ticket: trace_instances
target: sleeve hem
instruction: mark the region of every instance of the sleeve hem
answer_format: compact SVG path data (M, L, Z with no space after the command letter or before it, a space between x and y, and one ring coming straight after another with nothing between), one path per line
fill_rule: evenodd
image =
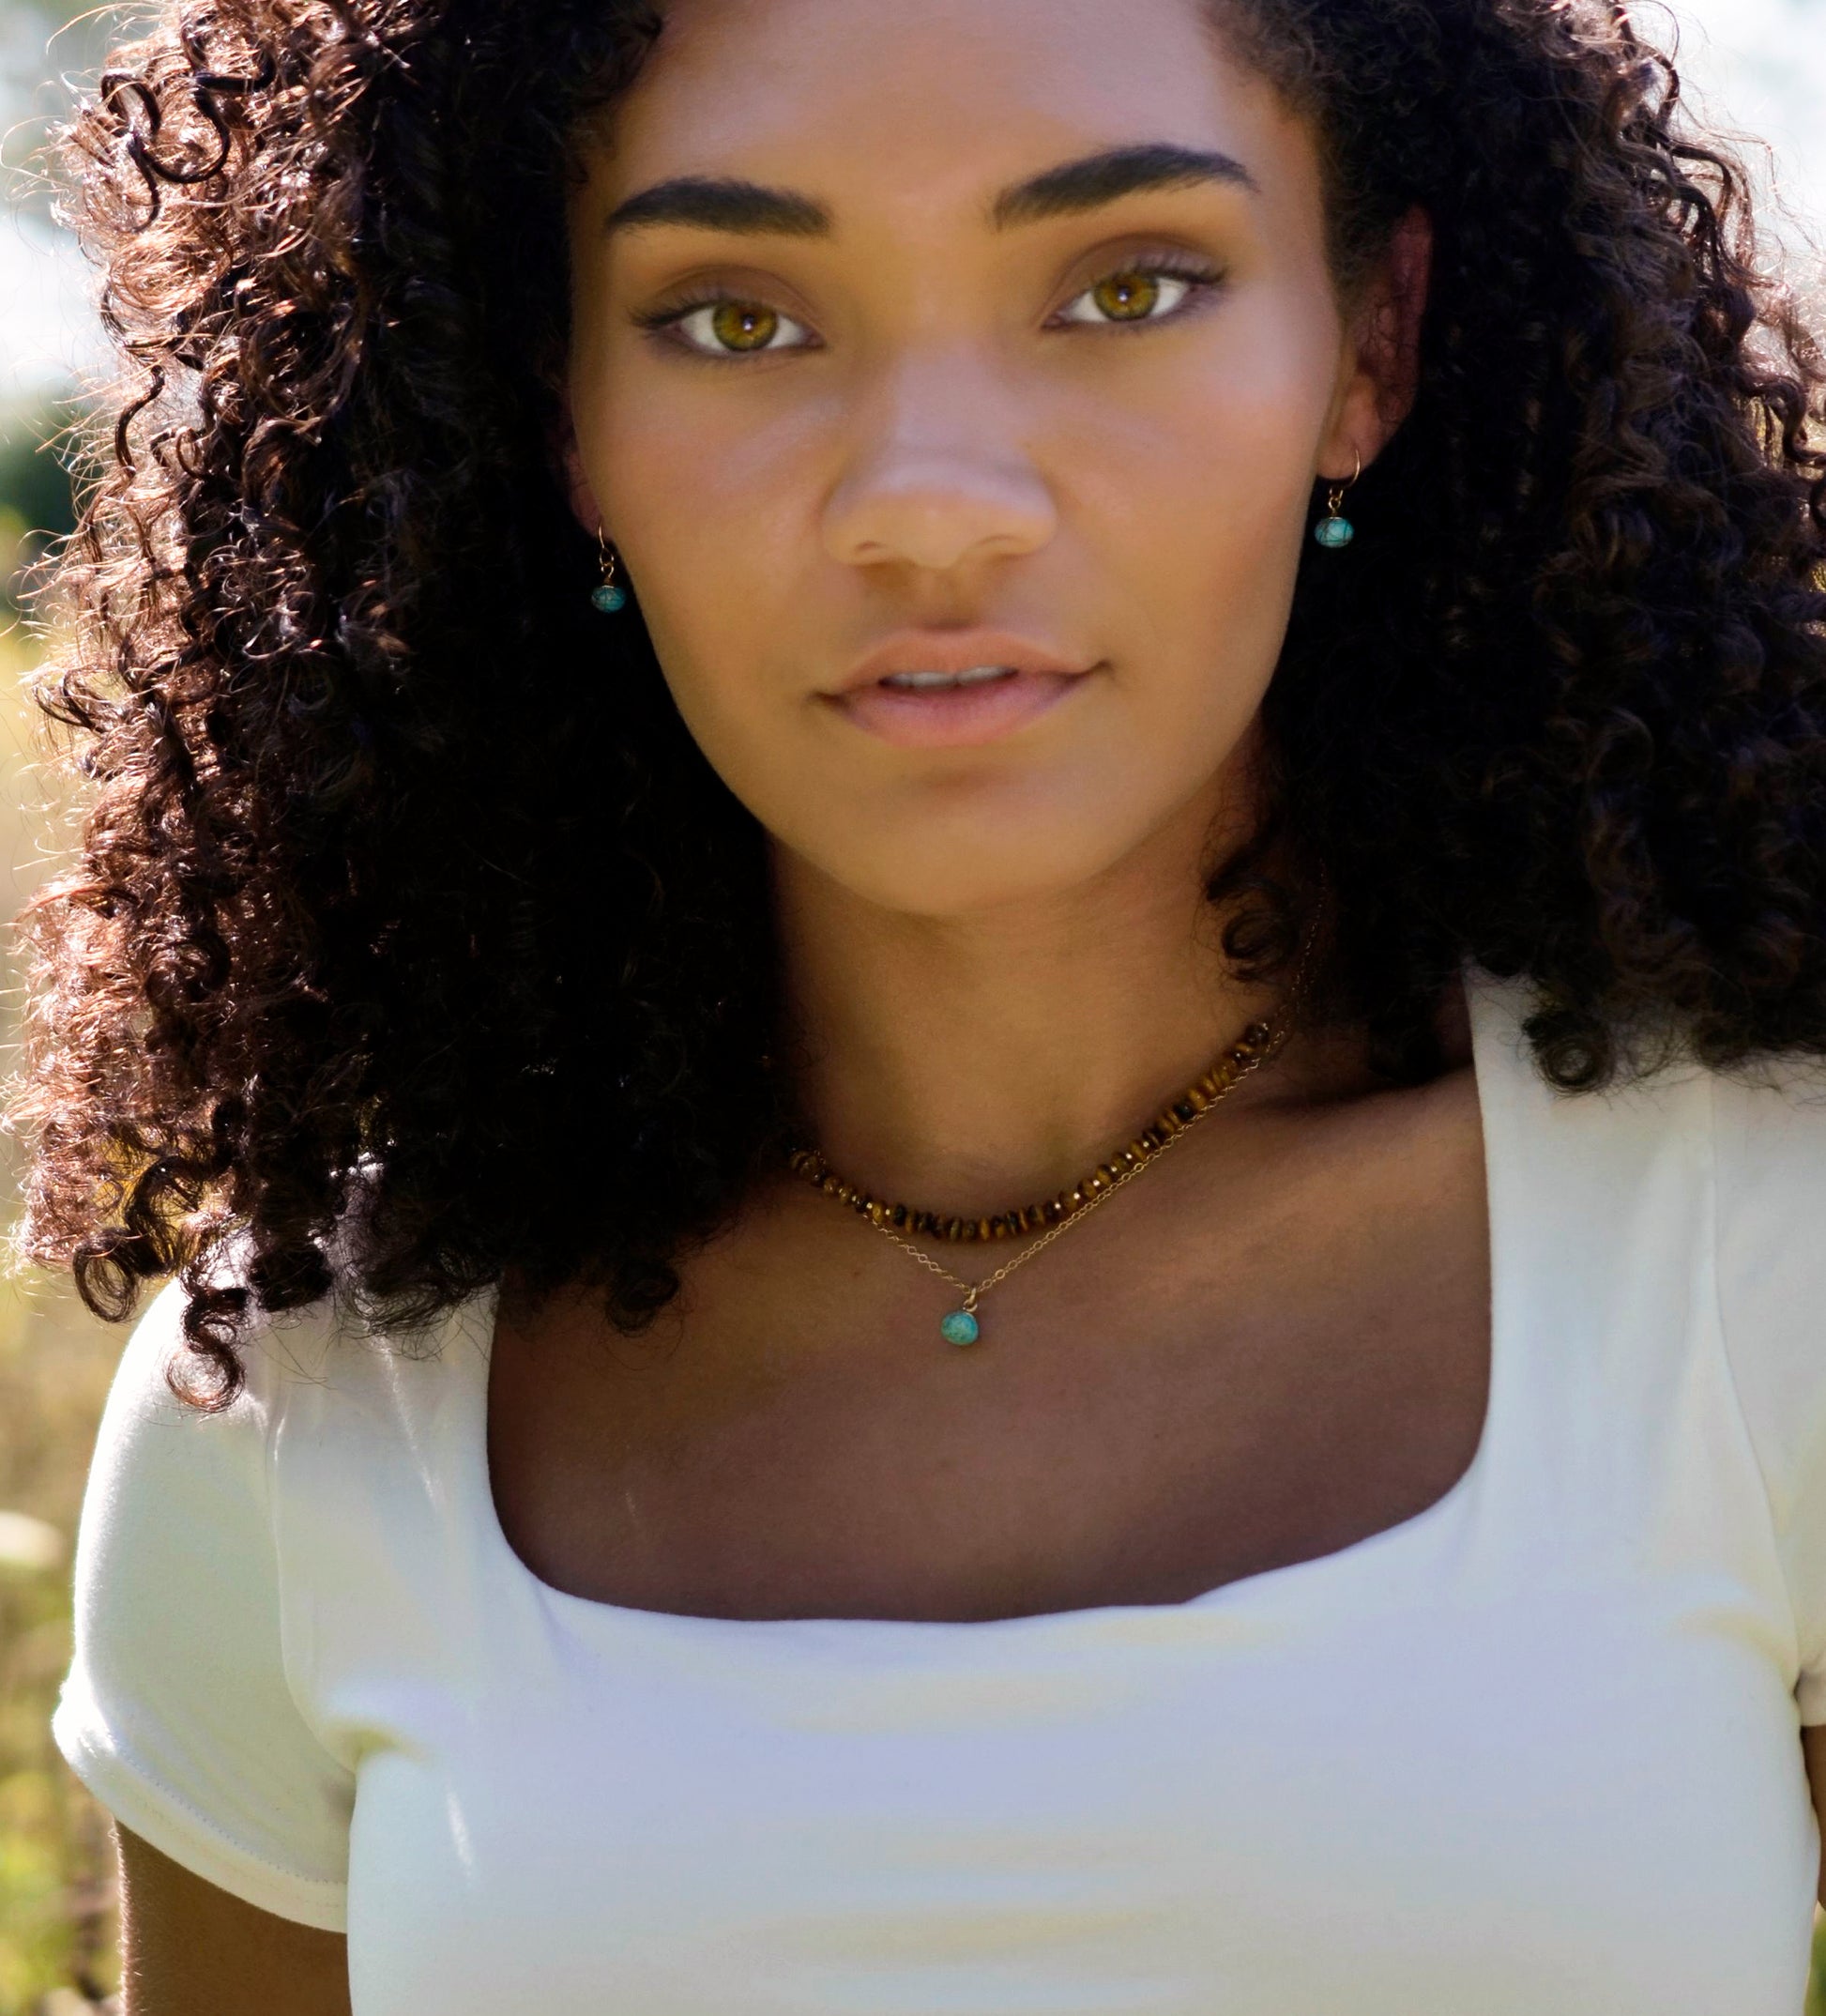
M113 1740L99 1742L61 1710L53 1718L53 1737L70 1770L120 1824L187 1870L256 1908L328 1932L347 1932L347 1891L345 1881L304 1875L274 1865L238 1843L126 1756Z

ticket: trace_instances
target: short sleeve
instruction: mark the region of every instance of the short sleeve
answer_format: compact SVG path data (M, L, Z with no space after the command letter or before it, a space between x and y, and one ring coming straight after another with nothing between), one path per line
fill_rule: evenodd
M123 1825L203 1878L264 1910L327 1931L344 1930L353 1774L312 1732L288 1680L282 1603L269 1498L274 1369L255 1342L248 1352L249 1385L227 1411L209 1416L172 1397L162 1374L179 1341L184 1294L175 1282L159 1295L132 1334L109 1393L88 1478L74 1558L74 1654L51 1729L70 1768Z
M1732 1374L1767 1491L1799 1642L1800 1669L1796 1695L1803 1725L1826 1724L1826 1076L1796 1069L1758 1086L1721 1077L1714 1080L1719 1307Z

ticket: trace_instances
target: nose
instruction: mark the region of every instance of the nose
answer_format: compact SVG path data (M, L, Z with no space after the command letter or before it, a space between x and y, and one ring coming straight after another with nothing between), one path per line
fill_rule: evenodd
M1016 439L1008 389L973 373L952 358L934 359L905 366L877 387L860 416L855 444L824 512L824 538L831 557L855 567L897 562L938 573L981 560L1019 557L1042 547L1057 530L1057 511L1050 489Z

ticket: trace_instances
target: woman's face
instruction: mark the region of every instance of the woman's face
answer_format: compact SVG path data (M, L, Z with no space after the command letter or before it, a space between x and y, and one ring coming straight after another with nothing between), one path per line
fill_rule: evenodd
M574 486L579 515L616 542L679 710L710 761L789 855L877 905L947 916L1066 893L1240 800L1256 712L1279 653L1317 474L1347 475L1381 443L1376 398L1330 278L1316 141L1261 78L1225 53L1194 0L676 0L651 62L619 108L572 210ZM997 667L953 686L931 679Z

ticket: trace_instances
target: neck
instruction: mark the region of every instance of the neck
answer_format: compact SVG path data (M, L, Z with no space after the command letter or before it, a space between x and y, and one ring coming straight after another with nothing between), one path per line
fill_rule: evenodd
M1212 824L1209 806L1198 806L1092 883L1008 909L942 919L888 911L861 900L795 855L779 854L775 877L792 1014L802 1039L801 1102L817 1144L832 1168L876 1194L938 1212L975 1215L1062 1188L1131 1136L1257 1019L1275 1016L1282 989L1241 983L1225 965L1203 884Z

